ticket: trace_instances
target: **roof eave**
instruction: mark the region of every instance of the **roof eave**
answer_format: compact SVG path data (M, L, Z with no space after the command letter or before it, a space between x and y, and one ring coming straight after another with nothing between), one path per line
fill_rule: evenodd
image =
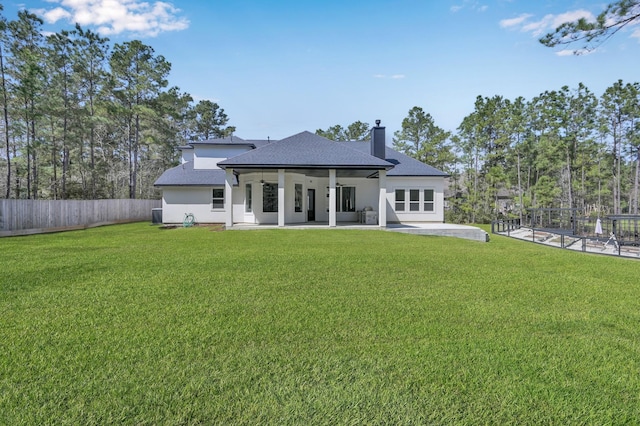
M190 142L190 145L197 145L218 146L239 146L237 147L244 146L249 147L253 149L257 148L256 147L254 143L247 143L243 142L239 143L227 142L219 143L215 142L197 141L195 142Z
M352 169L375 170L389 170L394 168L394 165L385 166L387 165L328 165L306 164L297 164L293 165L289 164L243 164L239 165L218 163L217 165L221 168L226 170L227 168L240 169L258 168L267 169L327 169L325 170L334 169Z
M153 186L158 188L165 187L183 187L187 186L194 187L223 187L226 185L222 183L203 184L203 183L194 184L188 183L172 183L170 184L154 184ZM232 186L238 186L238 184L233 182Z
M439 177L446 178L451 176L452 175L444 174L394 174L393 177Z

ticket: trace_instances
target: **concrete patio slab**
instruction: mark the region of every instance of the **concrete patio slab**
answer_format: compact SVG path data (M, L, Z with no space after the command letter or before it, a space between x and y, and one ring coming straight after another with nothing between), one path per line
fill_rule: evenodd
M312 223L286 224L283 228L276 225L240 224L236 224L228 230L281 229L347 229L370 230L382 230L419 235L426 235L443 236L467 239L476 241L489 242L489 234L483 230L474 226L443 223L404 223L388 224L386 228L382 228L377 225L368 225L350 222L341 222L337 223L335 228L330 228L327 223L320 223L316 222Z
M489 234L485 231L477 227L466 225L443 223L401 223L399 224L390 224L386 227L388 231L407 233L421 235L429 235L453 237L485 242L489 242Z

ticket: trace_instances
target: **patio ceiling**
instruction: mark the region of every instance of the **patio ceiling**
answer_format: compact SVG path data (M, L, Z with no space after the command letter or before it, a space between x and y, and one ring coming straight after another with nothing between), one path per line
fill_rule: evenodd
M358 178L377 177L378 171L377 169L358 169L336 168L336 178ZM329 169L307 168L295 168L279 167L285 169L285 173L295 173L317 178L329 178ZM233 168L234 172L238 175L242 174L272 172L276 172L280 168L274 167L270 167L268 168Z

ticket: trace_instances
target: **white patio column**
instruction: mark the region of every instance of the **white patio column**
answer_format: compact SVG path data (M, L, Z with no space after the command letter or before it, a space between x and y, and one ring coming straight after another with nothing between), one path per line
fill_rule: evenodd
M226 216L225 224L227 228L231 228L233 225L233 201L232 196L233 182L234 176L232 168L227 168L225 176L225 188L224 205Z
M379 196L378 217L379 227L386 227L387 223L387 219L386 215L387 211L387 193L386 186L387 182L386 175L386 170L379 170Z
M329 172L329 227L336 227L336 169L330 169Z
M278 226L282 228L285 224L285 169L278 169Z

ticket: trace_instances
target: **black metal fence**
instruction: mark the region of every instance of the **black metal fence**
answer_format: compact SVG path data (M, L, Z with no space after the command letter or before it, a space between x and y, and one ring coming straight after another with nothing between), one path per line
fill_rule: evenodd
M531 209L527 217L522 222L518 219L509 219L493 221L491 225L492 233L505 234L510 237L515 231L519 231L517 238L564 248L606 254L612 254L621 256L640 257L640 215L610 215L602 218L594 217L581 217L577 215L577 209Z
M515 219L507 219L492 221L491 226L491 233L505 233L509 234L510 232L521 228L521 222L519 218Z

